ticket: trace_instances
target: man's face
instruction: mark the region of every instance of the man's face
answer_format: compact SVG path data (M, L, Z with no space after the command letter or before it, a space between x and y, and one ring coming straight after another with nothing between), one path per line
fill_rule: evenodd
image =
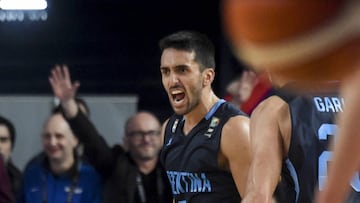
M0 125L0 154L3 156L5 163L8 161L11 155L12 149L12 145L10 137L10 133L8 129L5 125Z
M177 114L181 115L185 115L191 111L199 104L202 93L203 85L203 75L200 71L200 65L194 60L195 56L194 52L183 51L174 49L172 48L168 48L163 51L161 58L161 67L160 67L162 78L162 83L168 95L170 103L173 109Z
M130 153L135 160L149 160L156 159L160 150L161 146L160 125L158 121L151 115L147 113L139 113L129 121L128 126L127 124L126 134L124 138L124 142Z
M77 144L77 140L73 134L68 124L64 119L62 115L56 114L51 116L45 125L42 136L43 146L46 153L50 161L63 161L67 160L73 156L73 151Z

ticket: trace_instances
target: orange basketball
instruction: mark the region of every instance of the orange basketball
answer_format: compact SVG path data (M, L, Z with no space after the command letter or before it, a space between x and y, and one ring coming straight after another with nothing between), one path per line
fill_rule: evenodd
M354 68L356 63L359 63L360 51L360 0L314 0L310 1L296 0L223 0L222 11L224 30L227 36L235 54L239 59L249 64L257 70L267 70L287 80L309 81L328 80L339 80Z

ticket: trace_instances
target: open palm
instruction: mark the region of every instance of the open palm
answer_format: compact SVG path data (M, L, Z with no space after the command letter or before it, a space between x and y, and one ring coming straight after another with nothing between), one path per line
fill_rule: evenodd
M65 102L75 97L77 90L80 84L77 82L72 83L71 80L69 71L67 66L65 65L61 66L57 65L52 70L49 79L50 84L51 84L54 95L59 98L61 102Z

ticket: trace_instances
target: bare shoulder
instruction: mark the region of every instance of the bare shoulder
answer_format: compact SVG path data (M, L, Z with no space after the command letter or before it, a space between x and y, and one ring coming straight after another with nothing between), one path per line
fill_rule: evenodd
M270 96L270 97L261 102L254 110L251 116L251 120L256 119L257 119L260 115L262 120L265 117L273 118L274 117L283 116L283 114L287 114L288 112L288 105L284 100L277 96Z
M236 116L231 118L230 118L226 124L224 126L222 130L221 143L220 147L222 152L225 157L230 158L231 156L235 156L237 154L241 154L240 150L241 151L247 151L249 150L250 140L250 119L246 116Z
M164 122L162 125L161 131L161 135L162 139L161 138L162 144L164 143L165 133L166 126L169 121L169 118L165 121Z
M162 134L164 134L166 127L167 123L169 122L169 118L165 120L162 125Z
M288 104L282 99L280 97L276 96L271 96L259 104L254 110L251 116L251 126L255 126L259 125L264 126L264 125L270 127L271 125L273 126L277 126L279 127L281 131L285 131L290 125L290 113Z
M235 116L230 118L224 126L222 132L222 137L226 138L237 137L236 139L242 138L247 139L249 132L249 127L250 121L249 117L240 115L239 116Z
M251 116L251 124L250 122L251 136L252 140L262 142L267 137L271 140L277 140L276 137L281 136L283 150L287 155L288 148L290 143L291 133L291 120L289 106L284 100L277 96L271 96L258 105L253 112Z
M247 176L251 161L250 135L250 119L246 116L235 116L230 118L224 126L222 130L222 134L220 143L220 147L219 162L220 167L226 170L230 170L233 177L237 186L238 190L242 196L245 194L245 189Z

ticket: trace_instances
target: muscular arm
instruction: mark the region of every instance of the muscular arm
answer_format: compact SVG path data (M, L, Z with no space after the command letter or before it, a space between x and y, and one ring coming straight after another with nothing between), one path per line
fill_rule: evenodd
M251 145L253 157L247 181L247 190L244 202L261 203L273 202L273 194L279 181L283 159L286 155L288 150L290 135L290 117L288 106L285 102L278 97L272 96L259 105L252 114L250 127L251 137Z
M346 106L344 113L340 114L339 125L340 126L338 136L335 141L335 149L333 155L333 161L331 164L327 181L324 188L316 202L319 203L325 203L332 202L337 203L344 202L348 192L349 192L349 183L356 170L359 170L360 158L360 134L358 129L360 118L360 109L358 105L360 104L360 91L356 88L360 86L360 69L359 69L349 77L344 83L341 93L345 100Z
M242 197L244 196L245 192L246 181L251 159L250 147L249 126L249 118L242 116L237 116L229 119L229 121L223 126L220 148L222 154L226 160L226 168L229 168L231 172L239 192Z

